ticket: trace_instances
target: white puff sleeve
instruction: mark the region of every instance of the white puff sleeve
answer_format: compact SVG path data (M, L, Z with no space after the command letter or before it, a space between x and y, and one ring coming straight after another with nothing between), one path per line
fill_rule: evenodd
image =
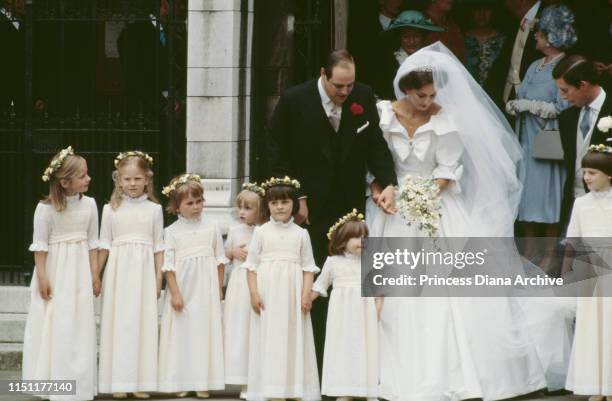
M161 205L157 204L155 213L153 231L153 243L154 253L163 252L164 250L164 238L163 213Z
M87 198L89 199L90 214L90 218L88 228L88 245L90 250L97 249L99 246L98 232L99 228L98 215L98 211L95 199L91 198Z
M51 232L52 222L51 220L52 206L47 204L38 203L34 213L33 228L33 239L32 243L29 247L29 251L36 252L48 252L48 242Z
M300 254L302 270L308 272L318 273L320 270L316 265L314 259L310 238L307 230L302 229L301 240L301 245Z
M112 242L112 216L113 212L112 208L110 204L106 204L103 208L102 215L98 247L101 249L110 250Z
M436 166L432 173L433 179L445 179L453 181L452 189L454 194L460 192L458 183L463 173L463 166L460 164L463 151L463 145L458 133L456 132L448 132L448 133L438 136L438 142L435 154Z
M256 271L258 266L260 262L260 257L262 250L262 238L261 227L256 227L253 233L253 235L247 251L247 257L244 263L242 264L242 268L245 268L251 271Z
M165 242L164 251L164 262L161 269L162 272L172 271L176 271L175 264L175 256L176 244L174 238L170 229L166 227L164 238Z
M225 255L225 251L224 249L222 235L220 230L218 224L214 223L214 251L216 260L218 264L227 264L231 262Z
M321 272L313 285L312 290L319 293L321 296L325 297L329 296L327 290L331 284L333 279L333 265L334 257L328 257L324 264Z

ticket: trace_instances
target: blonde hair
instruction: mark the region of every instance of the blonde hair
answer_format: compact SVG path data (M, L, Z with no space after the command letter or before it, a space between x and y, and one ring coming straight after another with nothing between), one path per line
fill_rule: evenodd
M268 218L267 213L267 209L264 204L262 196L248 189L244 189L237 195L235 203L237 207L246 204L251 206L257 210L257 219L256 224L261 224Z
M177 215L179 214L180 205L185 198L189 196L196 198L203 198L204 194L204 189L202 184L193 180L187 180L186 182L179 185L169 194L169 201L166 209L169 213ZM170 182L171 185L185 175L177 175Z
M142 171L149 181L145 186L144 192L146 193L149 200L156 203L160 203L154 193L154 183L153 178L154 174L149 163L144 157L136 155L131 155L123 158L116 163L116 170L113 171L112 176L114 183L114 189L112 193L110 203L112 208L116 209L121 205L123 192L120 186L121 169L131 164L133 164Z
M81 155L67 155L58 169L54 171L49 180L49 194L43 198L42 203L51 204L57 212L61 212L65 210L67 205L65 191L61 184L61 180L67 180L69 181L79 176L79 175L86 167L86 161ZM59 157L60 153L57 153L51 160L55 160Z

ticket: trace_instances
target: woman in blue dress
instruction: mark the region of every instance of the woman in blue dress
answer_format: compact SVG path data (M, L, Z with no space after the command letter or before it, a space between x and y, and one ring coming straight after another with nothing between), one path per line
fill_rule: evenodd
M569 106L568 102L561 99L558 89L552 76L552 71L555 66L564 56L564 51L574 45L577 39L573 24L575 15L564 5L552 5L543 10L535 32L536 48L545 56L533 62L529 67L518 91L516 100L509 101L506 105L507 113L517 116L515 128L524 151L525 171L522 196L519 208L518 217L523 235L526 239L524 254L531 261L541 257L538 263L544 270L551 264L555 245L554 241L550 241L542 255L538 255L534 237L557 237L561 234L559 225L563 187L566 172L561 161L538 159L533 157L534 139L541 130L558 130L558 114Z

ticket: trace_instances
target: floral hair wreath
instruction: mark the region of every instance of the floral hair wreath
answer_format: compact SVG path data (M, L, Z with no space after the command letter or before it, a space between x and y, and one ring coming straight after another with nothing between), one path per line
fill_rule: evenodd
M255 183L246 182L242 184L242 189L250 191L260 196L265 196L265 190L260 186L259 186Z
M589 146L588 151L591 152L603 153L612 154L612 147L604 145L605 144L600 144L596 145L593 145Z
M300 184L298 180L286 176L283 178L272 177L260 185L265 190L271 187L281 185L292 186L296 190L300 190Z
M67 148L61 150L57 158L53 159L45 170L42 176L42 181L46 182L50 181L52 176L62 165L65 159L69 155L74 155L74 151L72 147L68 146Z
M153 165L153 158L146 153L139 151L129 151L127 152L122 152L115 158L114 163L115 167L117 167L120 162L125 158L134 156L139 157L145 160L149 165L151 168Z
M329 230L327 234L328 240L331 240L336 231L344 224L350 221L364 221L364 216L361 212L360 214L357 209L353 209L351 212L345 215L338 220Z
M201 183L201 177L196 174L191 174L187 173L182 175L176 179L175 179L167 186L162 189L162 194L167 197L170 197L172 193L178 189L181 186L185 184L190 181Z

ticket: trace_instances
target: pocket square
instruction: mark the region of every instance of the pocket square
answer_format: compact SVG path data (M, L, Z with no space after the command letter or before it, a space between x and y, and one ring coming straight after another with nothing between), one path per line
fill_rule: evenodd
M369 126L369 121L365 121L367 122L356 130L356 134L358 134L362 132L364 130Z

